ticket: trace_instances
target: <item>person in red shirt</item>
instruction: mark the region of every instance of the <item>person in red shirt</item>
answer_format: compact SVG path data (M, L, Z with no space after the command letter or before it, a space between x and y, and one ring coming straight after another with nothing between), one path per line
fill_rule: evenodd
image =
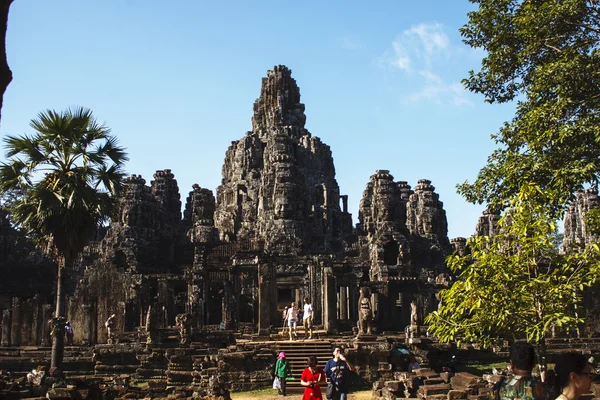
M305 388L302 400L309 400L322 399L320 384L321 382L325 382L325 375L322 368L317 367L317 360L315 356L309 356L308 359L308 367L303 370L301 377L301 385L305 387Z

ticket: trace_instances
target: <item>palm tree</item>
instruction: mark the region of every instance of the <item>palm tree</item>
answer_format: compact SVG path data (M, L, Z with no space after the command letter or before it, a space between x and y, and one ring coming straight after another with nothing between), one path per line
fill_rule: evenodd
M13 222L22 227L58 264L58 271L51 366L62 370L64 346L65 295L63 291L64 271L72 265L94 231L110 214L115 204L115 197L119 193L123 176L122 166L129 158L105 125L97 123L90 109L77 108L59 112L49 110L42 112L29 124L35 132L30 136L9 136L4 139L7 162L0 164L0 193L15 192L20 194L9 206Z

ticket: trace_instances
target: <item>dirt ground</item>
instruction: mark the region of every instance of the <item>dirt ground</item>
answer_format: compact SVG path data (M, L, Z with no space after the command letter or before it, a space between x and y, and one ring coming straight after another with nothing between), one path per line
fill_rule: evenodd
M302 400L302 394L291 394L285 397L282 397L268 391L264 391L260 392L255 392L233 393L231 395L232 400L256 400L260 399L271 400ZM349 400L371 400L371 391L361 391L359 392L355 392L348 395Z

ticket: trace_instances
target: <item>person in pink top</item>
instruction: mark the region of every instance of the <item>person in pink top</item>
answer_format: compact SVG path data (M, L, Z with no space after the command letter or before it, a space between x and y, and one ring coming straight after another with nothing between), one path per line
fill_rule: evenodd
M305 387L305 388L302 400L309 400L322 399L322 395L320 385L321 382L325 382L325 375L322 368L317 367L317 360L315 356L308 356L308 367L303 370L301 377L301 385Z

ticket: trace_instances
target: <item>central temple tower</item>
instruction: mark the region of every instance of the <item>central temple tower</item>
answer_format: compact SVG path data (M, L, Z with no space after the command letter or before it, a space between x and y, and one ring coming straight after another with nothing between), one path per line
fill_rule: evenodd
M215 225L222 241L246 241L262 243L266 249L278 250L281 254L339 252L344 250L344 240L352 231L352 221L346 205L340 208L340 195L330 148L305 129L305 106L300 101L300 92L295 80L291 76L291 70L283 66L275 66L262 81L261 94L254 104L252 128L241 140L233 142L226 153L222 174L222 183L217 189L217 203L215 215Z

